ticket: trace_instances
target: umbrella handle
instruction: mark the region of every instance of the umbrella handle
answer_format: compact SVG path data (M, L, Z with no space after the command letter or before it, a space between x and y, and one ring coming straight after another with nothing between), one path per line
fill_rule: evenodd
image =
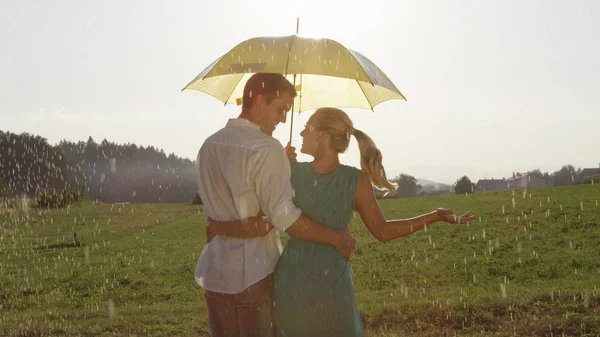
M291 118L290 133L290 137L289 142L291 146L292 139L293 129L293 105L292 103Z

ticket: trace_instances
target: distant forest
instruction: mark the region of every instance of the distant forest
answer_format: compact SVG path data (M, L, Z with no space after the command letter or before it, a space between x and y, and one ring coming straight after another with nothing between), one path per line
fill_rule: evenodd
M17 197L35 197L41 192L49 189L66 190L79 190L92 199L108 203L122 202L143 203L178 203L191 202L196 195L196 186L193 161L171 154L167 156L162 149L139 146L132 144L117 144L104 140L97 144L91 137L85 142L81 141L76 143L63 141L56 145L49 144L45 138L25 133L21 134L0 131L0 193Z

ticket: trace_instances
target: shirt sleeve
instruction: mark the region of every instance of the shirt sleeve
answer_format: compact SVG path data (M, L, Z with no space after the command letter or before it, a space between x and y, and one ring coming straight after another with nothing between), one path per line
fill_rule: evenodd
M291 171L289 161L282 146L278 143L274 143L261 151L253 169L253 175L257 195L262 210L269 218L273 226L281 231L285 231L298 219L301 214L301 210L294 205L292 200L293 196L291 181Z

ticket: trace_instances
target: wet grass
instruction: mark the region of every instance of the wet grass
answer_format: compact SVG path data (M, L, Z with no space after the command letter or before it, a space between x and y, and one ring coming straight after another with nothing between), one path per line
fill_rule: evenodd
M378 243L363 226L358 216L350 225L359 245L351 261L359 307L369 336L600 336L600 207L595 205L600 196L600 185L586 185L525 191L445 196L380 201L388 219L413 216L441 207L449 207L459 212L471 210L483 219L471 225L434 224L426 230L386 244ZM0 336L208 336L207 318L202 289L196 286L193 276L197 259L203 247L205 219L200 207L189 205L110 205L86 203L66 210L43 211L3 209L0 213Z

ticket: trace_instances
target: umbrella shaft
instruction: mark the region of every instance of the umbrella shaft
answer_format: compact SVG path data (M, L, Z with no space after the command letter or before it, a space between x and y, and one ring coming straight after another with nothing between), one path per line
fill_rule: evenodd
M292 102L292 106L290 110L291 114L290 133L290 141L289 139L290 146L291 146L293 130L293 126L294 110L294 106L295 98ZM296 85L296 74L294 74L293 79L293 86L295 89Z
M292 103L291 112L290 134L290 146L291 146L293 130L294 106L295 98ZM296 32L296 36L299 32L299 17L297 17ZM294 74L293 81L293 85L295 89L296 81L296 74Z

